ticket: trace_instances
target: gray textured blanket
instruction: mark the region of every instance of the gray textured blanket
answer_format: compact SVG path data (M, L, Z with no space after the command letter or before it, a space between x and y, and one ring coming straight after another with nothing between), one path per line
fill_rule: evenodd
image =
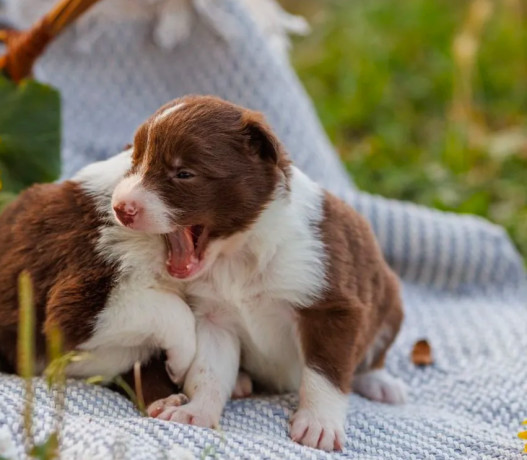
M365 459L447 459L520 458L523 445L517 437L521 421L527 417L527 335L526 280L522 262L502 229L475 218L449 215L356 192L324 134L308 100L287 62L276 57L237 0L217 0L215 9L228 18L236 33L221 36L202 18L195 21L190 40L172 52L161 51L151 43L149 24L139 21L107 28L88 54L75 51L75 31L63 36L40 63L38 76L60 88L64 99L65 141L64 145L65 177L92 160L113 155L130 140L136 125L166 100L188 93L213 93L264 112L299 166L315 179L356 207L370 219L388 259L403 279L406 321L386 364L391 372L404 380L409 388L409 404L391 408L350 394L346 449L342 454L327 454L296 445L287 437L288 419L298 402L295 395L260 397L229 403L222 420L222 432L189 427L140 417L130 402L108 390L73 381L69 386L61 455L66 459L155 459L162 458L289 459L342 458ZM22 386L18 378L0 376L0 453L11 458L23 458L21 407L24 400ZM53 429L53 403L43 384L38 381L35 414L37 440L42 441ZM426 337L433 347L435 365L417 369L408 358L414 341Z

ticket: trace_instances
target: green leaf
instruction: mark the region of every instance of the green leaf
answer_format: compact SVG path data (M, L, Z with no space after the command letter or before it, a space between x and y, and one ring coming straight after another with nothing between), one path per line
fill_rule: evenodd
M87 359L91 356L89 352L71 351L64 354L57 354L55 358L51 361L49 363L43 373L46 379L47 384L51 388L54 384L63 386L66 378L66 369L69 364ZM57 346L57 344L55 344L50 347L48 344L48 349ZM58 345L62 348L62 344Z
M26 80L17 85L0 75L0 175L3 185L3 190L10 192L18 192L34 183L55 181L60 175L60 145L61 131L60 96L58 92L49 86L30 80Z
M108 379L106 377L99 375L97 376L93 376L86 379L86 383L93 385L99 385L104 383L107 382Z

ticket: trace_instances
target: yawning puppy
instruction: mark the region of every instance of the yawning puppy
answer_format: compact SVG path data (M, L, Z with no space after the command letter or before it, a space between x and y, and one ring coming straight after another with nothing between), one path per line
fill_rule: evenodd
M59 184L37 185L26 191L0 215L0 345L1 371L14 371L16 367L16 341L18 317L17 278L22 270L27 270L32 277L37 316L37 346L38 372L42 371L45 361L44 332L54 325L62 330L67 350L89 351L90 357L68 366L67 375L78 377L101 376L109 378L129 370L136 361L145 362L160 349L168 351L167 369L175 381L182 380L194 356L196 347L194 315L179 296L179 285L166 272L164 265L166 248L162 235L149 235L131 231L115 223L110 204L112 192L130 166L132 153L128 151L109 160L88 166L72 180Z
M404 385L383 370L385 356L399 329L403 316L397 279L384 260L369 226L353 209L323 190L292 165L275 136L259 114L212 97L185 97L163 107L137 130L133 150L133 168L115 189L112 202L117 218L130 230L167 234L167 270L173 278L186 281L185 294L197 317L197 354L183 384L190 403L179 408L172 398L150 405L150 414L164 419L210 427L217 424L227 399L234 387L240 365L255 381L274 391L299 391L299 406L291 421L291 438L305 445L327 450L340 449L345 443L344 427L349 390L353 389L374 400L397 404L404 401Z

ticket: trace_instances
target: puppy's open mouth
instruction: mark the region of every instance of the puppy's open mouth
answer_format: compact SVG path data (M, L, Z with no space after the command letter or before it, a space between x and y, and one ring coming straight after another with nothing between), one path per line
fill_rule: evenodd
M169 274L174 277L180 279L185 279L195 274L200 269L203 255L208 241L208 233L203 226L198 225L194 226L180 227L171 233L165 234L165 238L167 246L168 255L166 264Z

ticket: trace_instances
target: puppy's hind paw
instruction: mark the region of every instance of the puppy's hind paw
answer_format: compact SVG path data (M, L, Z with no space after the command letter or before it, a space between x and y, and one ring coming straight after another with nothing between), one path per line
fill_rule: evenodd
M246 372L240 371L238 375L235 387L232 393L232 398L235 399L247 398L247 397L251 396L253 388L252 381L250 377Z
M379 369L355 376L353 384L353 390L357 393L371 400L391 404L401 404L405 403L407 398L406 385L400 380L392 376L384 369Z

